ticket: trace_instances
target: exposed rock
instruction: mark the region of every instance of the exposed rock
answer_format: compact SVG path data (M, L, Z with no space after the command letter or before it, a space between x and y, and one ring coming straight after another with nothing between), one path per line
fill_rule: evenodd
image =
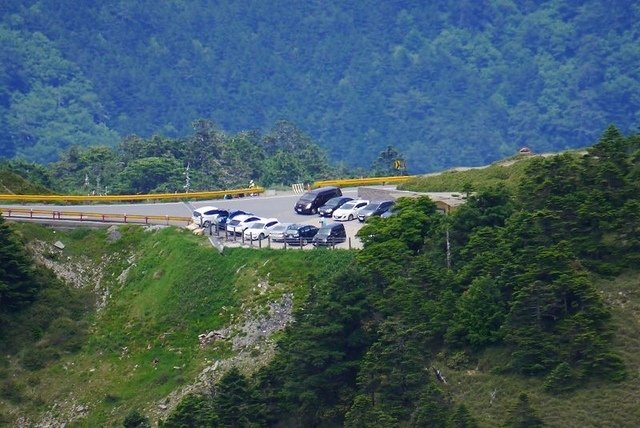
M55 247L59 249L62 250L66 247L65 246L61 241L57 241L53 244L54 246Z
M114 242L120 239L122 235L118 229L118 226L114 225L110 226L107 230L107 241L112 242Z

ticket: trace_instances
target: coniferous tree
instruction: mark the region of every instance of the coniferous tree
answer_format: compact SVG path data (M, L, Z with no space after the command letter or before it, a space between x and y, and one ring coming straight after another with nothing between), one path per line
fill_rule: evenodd
M39 290L39 286L34 275L31 259L22 245L9 228L4 219L0 215L0 313L17 310L27 305L34 300Z
M534 428L543 427L544 425L543 421L537 416L535 411L530 404L528 394L522 393L509 411L508 417L504 425L505 428Z

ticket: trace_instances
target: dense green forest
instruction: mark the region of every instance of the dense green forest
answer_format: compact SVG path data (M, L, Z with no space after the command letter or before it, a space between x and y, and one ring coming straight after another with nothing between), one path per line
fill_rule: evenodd
M428 198L401 198L392 217L368 221L358 233L365 246L361 251L297 251L233 249L221 255L190 233L169 228L156 232L132 226L116 230L59 232L32 225L9 225L0 219L0 425L28 415L35 420L55 408L83 406L86 412L56 413L60 420L95 426L121 424L138 427L158 420L158 403L196 377L204 365L227 361L235 354L227 341L203 348L196 337L205 329L218 329L250 310L261 313L261 305L291 293L294 322L274 336L275 353L265 360L254 347L247 355L255 367L229 365L219 380L187 396L160 421L166 426L251 426L444 427L569 425L573 422L610 422L620 426L637 426L638 356L638 274L640 266L640 135L624 135L610 126L596 144L582 152L530 158L506 186L484 178L462 185L471 192L466 203L449 215L442 215ZM84 260L88 272L100 271L111 293L100 313L91 309L98 290L91 279L82 287L70 287L34 263L25 243L66 241L64 252L53 248L40 255L51 261ZM629 279L613 291L602 286L626 275ZM628 321L621 325L620 310L628 310ZM610 412L619 403L627 412ZM634 338L620 342L622 332Z
M207 119L231 133L266 131L282 119L293 123L328 152L330 157L351 166L368 167L388 144L405 154L410 173L439 170L456 165L483 165L512 154L525 145L538 152L589 146L609 124L615 124L624 132L633 132L640 123L640 8L635 2L471 0L453 3L445 1L373 2L310 1L306 2L134 1L109 0L90 5L66 0L19 0L0 4L0 156L47 162L57 159L63 149L72 145L112 144L132 134L149 139L155 134L173 138L189 136L194 120Z
M309 183L318 179L343 176L347 173L343 168L331 166L326 153L293 125L283 121L279 122L265 134L254 132L240 132L231 136L217 128L209 121L200 120L193 123L192 135L184 138L171 138L156 136L145 138L134 136L126 138L115 147L108 146L72 147L62 152L59 160L46 165L22 160L0 161L0 171L17 174L43 187L62 193L129 194L168 192L183 192L247 187L251 179L261 186L287 186L293 183ZM383 151L370 171L381 174L397 174L399 170L393 170L392 159L386 159L387 151Z
M166 421L166 426L233 426L474 427L478 422L466 407L452 400L444 373L446 366L473 369L482 355L490 351L492 357L485 371L542 379L546 394L562 394L597 383L620 382L629 375L611 341L610 313L593 281L598 277L614 276L627 269L640 269L640 187L640 140L637 135L625 137L611 127L585 155L563 155L533 160L513 194L503 187L482 188L451 216L441 216L428 198L400 199L396 215L386 219L374 218L358 232L365 245L354 263L330 280L310 279L311 294L279 345L279 351L273 362L250 377L231 369L207 395L189 396ZM544 421L529 403L526 390L513 399L513 411L502 420L509 427L542 426Z

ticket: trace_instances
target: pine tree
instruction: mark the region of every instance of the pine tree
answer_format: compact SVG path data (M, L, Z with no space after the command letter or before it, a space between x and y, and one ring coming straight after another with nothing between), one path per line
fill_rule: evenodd
M531 406L527 394L521 393L509 412L509 414L504 426L507 428L537 428L545 426L543 422L535 413L535 411Z
M4 219L0 215L0 313L20 309L34 300L39 290L36 278L35 278L31 259L23 246L18 240L9 228Z

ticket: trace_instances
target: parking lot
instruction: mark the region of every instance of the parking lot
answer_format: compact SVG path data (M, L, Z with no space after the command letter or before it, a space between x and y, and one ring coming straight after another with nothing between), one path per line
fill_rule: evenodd
M273 217L284 223L291 223L310 224L320 228L321 222L328 223L334 221L329 218L322 218L317 215L304 215L294 212L294 206L301 195L288 192L278 194L227 200L203 201L189 204L195 209L205 206L213 206L225 209L241 209L262 217ZM244 241L241 235L234 236L230 234L226 236L225 231L212 228L211 232L212 236L225 246L239 247L239 246L260 248L264 247L277 248L285 248L285 244L267 239L260 241ZM356 232L364 225L357 220L343 222L347 233L347 240L343 243L338 244L334 247L343 249L354 248L361 248L362 244L356 236ZM344 189L342 194L357 199L357 189ZM315 247L311 244L306 244L302 249L311 249ZM300 249L300 246L287 246L287 248ZM209 229L204 233L209 236Z

